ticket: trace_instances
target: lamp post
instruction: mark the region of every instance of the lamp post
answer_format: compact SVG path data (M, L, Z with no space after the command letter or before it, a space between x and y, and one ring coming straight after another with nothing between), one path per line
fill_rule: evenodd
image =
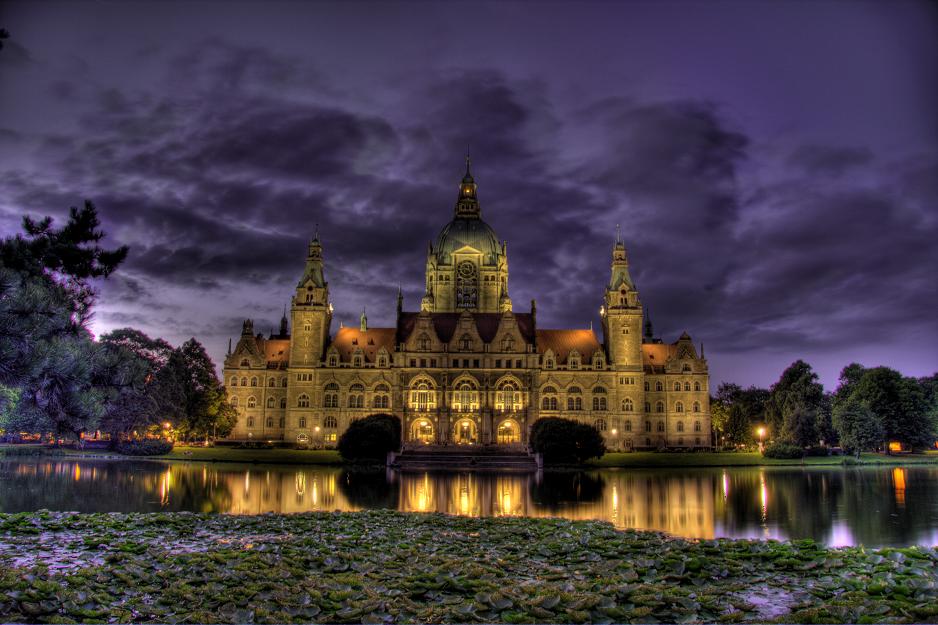
M764 450L763 441L766 431L765 427L760 426L757 431L759 438L759 447L761 453Z

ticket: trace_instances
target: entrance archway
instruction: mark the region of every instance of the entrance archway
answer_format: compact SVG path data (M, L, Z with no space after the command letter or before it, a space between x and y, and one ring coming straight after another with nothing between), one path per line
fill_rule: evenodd
M506 419L498 425L496 433L496 442L499 444L516 444L521 442L520 427L518 423L513 419Z
M477 442L478 438L478 430L474 421L467 418L463 418L457 420L454 426L453 440L455 444L473 444Z
M426 444L431 444L434 440L434 430L432 422L427 418L422 418L415 421L411 427L411 440Z

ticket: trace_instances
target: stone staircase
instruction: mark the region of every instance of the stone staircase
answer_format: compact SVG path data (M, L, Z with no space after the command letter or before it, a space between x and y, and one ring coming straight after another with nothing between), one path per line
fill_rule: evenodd
M428 447L405 449L389 458L389 467L407 471L488 471L533 472L538 470L536 457L523 449L493 446L487 447Z

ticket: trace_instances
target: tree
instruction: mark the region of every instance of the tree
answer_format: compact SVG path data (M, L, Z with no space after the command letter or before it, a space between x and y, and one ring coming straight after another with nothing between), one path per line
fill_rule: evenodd
M853 396L837 404L833 411L832 420L842 446L847 452L855 454L858 459L863 451L875 450L883 439L883 428L881 422L869 407L862 401Z
M215 367L204 348L194 337L170 353L166 366L158 377L159 390L168 408L167 412L172 415L168 420L184 440L214 436L225 436L230 433L236 424L237 414L235 409L228 403L226 390L216 376Z
M883 432L883 446L888 451L888 442L897 441L913 449L921 449L933 446L936 438L936 427L935 416L928 404L925 392L917 380L902 376L899 372L887 367L878 367L865 370L862 376L852 387L846 399L838 400L838 405L852 398L864 402L880 421Z
M401 423L399 418L388 414L374 414L367 417L353 421L339 439L337 447L343 459L347 461L384 461L390 451L399 451L401 444Z
M531 446L534 451L542 454L545 464L581 464L591 457L601 457L605 452L605 444L601 433L594 427L574 420L555 417L537 419L531 430Z
M769 399L766 405L766 418L776 441L797 445L803 447L817 443L824 431L828 429L829 415L822 385L818 381L818 376L807 363L799 359L783 372L779 381L771 387Z

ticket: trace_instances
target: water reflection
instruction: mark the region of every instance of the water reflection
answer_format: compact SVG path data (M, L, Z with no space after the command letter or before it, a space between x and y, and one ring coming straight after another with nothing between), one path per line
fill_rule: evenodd
M28 459L0 461L0 511L36 510L125 511L184 510L241 514L282 513L383 508L476 516L523 516L605 520L620 528L659 530L686 537L812 538L831 544L897 545L938 544L938 467L866 468L751 468L671 470L612 470L531 475L517 474L354 472L332 467L259 466Z

